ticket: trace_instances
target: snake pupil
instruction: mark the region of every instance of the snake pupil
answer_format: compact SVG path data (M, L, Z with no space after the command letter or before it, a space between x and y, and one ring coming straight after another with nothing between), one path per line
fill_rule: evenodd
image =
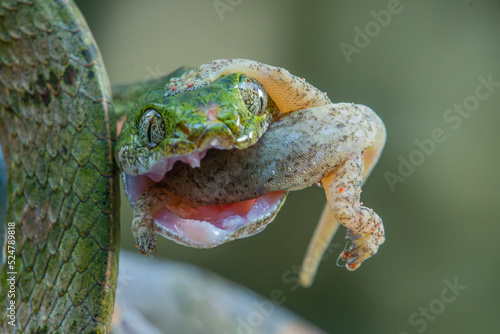
M261 115L264 109L264 98L263 93L260 89L259 91L259 95L260 103L259 113L257 114Z
M147 138L150 145L154 144L152 142L152 133L153 119L149 121L149 124L147 132Z

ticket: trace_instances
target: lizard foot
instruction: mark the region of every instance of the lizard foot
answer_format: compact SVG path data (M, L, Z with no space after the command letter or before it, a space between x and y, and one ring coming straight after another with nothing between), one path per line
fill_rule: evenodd
M379 247L385 240L384 234L382 229L376 233L365 233L355 232L349 229L345 238L349 240L344 250L340 255L337 261L337 266L344 266L351 271L356 270L361 264L365 260L377 253Z
M135 222L135 218L132 224L133 228L133 235L136 241L136 246L142 254L148 256L152 257L157 254L156 243L156 239L153 222Z

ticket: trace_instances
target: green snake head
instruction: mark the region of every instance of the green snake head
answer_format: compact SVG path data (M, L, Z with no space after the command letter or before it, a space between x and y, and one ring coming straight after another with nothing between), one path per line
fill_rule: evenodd
M222 77L214 82L192 90L187 90L166 96L163 87L153 88L141 97L124 124L115 150L119 166L126 175L145 175L157 183L171 169L176 161L181 161L189 164L193 167L199 167L200 161L208 149L244 149L256 143L279 111L260 83L252 78L240 73L235 73Z

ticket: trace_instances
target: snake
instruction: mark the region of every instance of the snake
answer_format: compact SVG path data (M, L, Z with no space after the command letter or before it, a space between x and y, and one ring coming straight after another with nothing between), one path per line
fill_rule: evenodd
M385 128L376 114L367 107L351 104L332 105L330 99L318 89L283 69L247 60L217 60L193 69L182 68L163 78L141 85L125 85L111 89L101 55L83 16L71 0L0 0L0 140L3 158L0 165L0 219L4 228L0 291L0 328L7 333L110 333L116 294L120 238L119 201L119 171L122 171L129 201L134 208L133 233L143 254L155 254L156 233L192 247L208 248L259 232L277 215L288 190L302 189L306 184L317 183L326 189L331 210L325 210L306 260L327 246L317 244L326 229L330 239L338 227L330 211L343 212L341 224L348 225L350 211L332 206L340 183L344 193L357 192L360 186L353 178L338 178L355 170L359 183L367 177L380 154L385 140ZM212 242L164 231L147 216L154 202L165 204L185 222L192 220L185 208L215 207L236 210L235 203L256 203L263 193L277 194L270 211L231 231L228 238ZM355 207L366 220L361 228L348 230L348 236L355 244L341 253L347 268L356 269L362 261L374 254L384 239L381 221L376 214L359 206ZM237 179L237 169L227 156L235 153L239 165L251 164L250 171L264 171L245 185L250 190L237 195L193 197L195 193L209 192L215 187L226 190L235 184L213 183L214 169L230 181ZM298 165L313 161L322 166L318 169L291 170L292 166L283 167L289 174L266 169L270 162L260 158L288 148L299 155L294 160L277 154L274 161L291 161ZM330 141L321 143L322 150L314 151L321 135L314 137L310 130L313 119L326 130L333 121L339 131L329 133ZM296 146L287 144L273 147L291 130L313 138ZM305 173L310 177L291 187L285 186ZM333 158L326 163L322 151L326 146L335 148L328 152ZM117 140L117 122L128 114ZM276 181L264 184L260 181L271 173ZM177 173L173 181L165 181L166 172ZM344 201L350 205L360 197L357 193ZM308 285L313 274L309 273L303 284ZM366 151L366 162L363 166L361 153ZM312 150L319 154L313 157L306 154Z

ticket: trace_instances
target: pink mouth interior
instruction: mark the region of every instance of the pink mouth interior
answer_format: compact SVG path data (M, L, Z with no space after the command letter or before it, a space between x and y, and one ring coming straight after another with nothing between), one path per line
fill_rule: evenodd
M261 218L275 211L282 201L285 192L276 191L252 200L224 205L216 205L196 207L192 207L185 205L174 206L167 204L153 215L153 217L160 234L168 231L177 235L182 239L187 240L192 244L204 247L212 247L221 243L229 237L234 232L241 227L250 223L258 221ZM255 231L238 237L244 237L252 235L259 231Z

